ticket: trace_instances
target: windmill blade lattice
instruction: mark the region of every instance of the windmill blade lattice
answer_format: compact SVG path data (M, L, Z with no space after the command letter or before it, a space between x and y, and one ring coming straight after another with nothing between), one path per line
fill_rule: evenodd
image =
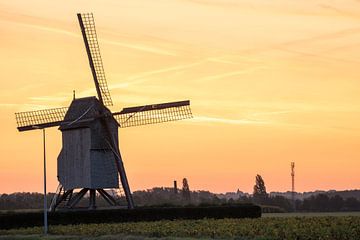
M179 102L174 102L158 104L151 105L147 105L135 107L125 108L120 112L114 113L113 115L120 125L121 128L136 126L151 124L180 120L190 118L192 117L190 106L190 101L181 101Z
M113 105L110 93L108 89L105 73L99 47L93 15L92 13L85 13L81 14L77 14L84 41L89 60L90 68L91 68L96 87L97 93L100 101L106 106L111 106Z
M45 128L50 127L59 126L64 119L66 113L68 109L68 107L61 107L63 108L58 108L41 110L24 112L15 113L17 125L18 125L18 130L21 131L34 130L32 129Z

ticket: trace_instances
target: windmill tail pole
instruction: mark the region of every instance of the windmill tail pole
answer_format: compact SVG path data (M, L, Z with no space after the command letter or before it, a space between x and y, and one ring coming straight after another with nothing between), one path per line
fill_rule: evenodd
M128 182L125 170L121 156L117 145L114 139L111 134L111 132L109 126L106 121L106 119L102 118L101 121L103 124L107 133L108 138L107 142L111 149L116 159L116 165L119 173L122 186L124 190L129 209L133 209L134 208L134 204L132 196Z
M132 196L128 182L125 170L122 159L120 153L120 152L117 147L113 148L110 143L109 143L115 156L116 156L116 163L120 177L121 182L125 192L125 194L129 209L133 209L134 208L134 204Z

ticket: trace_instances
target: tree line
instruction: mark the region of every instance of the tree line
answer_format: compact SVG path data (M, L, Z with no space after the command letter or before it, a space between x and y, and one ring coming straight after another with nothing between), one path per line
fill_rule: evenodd
M294 200L286 198L282 196L278 196L270 197L266 190L265 182L261 176L257 174L255 182L254 189L251 201L258 204L265 206L274 206L279 207L279 210L289 212L293 211L310 212L325 212L348 211L360 211L360 201L353 197L343 198L339 195L329 196L323 193L311 196L302 200Z
M133 197L135 204L139 207L170 206L189 206L232 205L247 203L254 203L262 206L264 211L275 212L290 212L294 211L307 212L346 211L360 211L360 201L354 197L344 198L338 195L329 196L325 194L314 195L306 199L293 201L282 196L269 196L266 190L265 182L261 176L257 174L255 182L253 194L241 196L235 199L232 198L226 199L208 191L191 191L187 180L183 179L183 185L182 189L177 189L166 187L156 187L151 189L138 191L133 192ZM43 194L37 193L13 193L11 194L4 194L0 195L0 210L31 209L41 209L43 206ZM106 202L99 196L97 196L97 207L107 206ZM47 195L49 205L55 193L50 193ZM124 196L118 198L119 203L126 204ZM85 197L82 201L85 207L88 202L88 198Z

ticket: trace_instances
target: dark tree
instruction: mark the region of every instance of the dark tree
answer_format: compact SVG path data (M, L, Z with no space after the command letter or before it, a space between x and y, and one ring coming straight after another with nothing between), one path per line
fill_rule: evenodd
M190 191L187 179L185 177L183 180L183 186L182 190L183 198L185 202L190 203Z
M338 195L334 195L336 196L330 198L329 202L329 206L332 212L333 211L338 211L342 210L343 206L344 206L344 202L343 198Z
M291 200L286 198L282 196L275 196L273 197L269 197L266 202L266 205L276 206L288 212L293 211L293 206Z
M359 201L355 198L353 197L349 197L351 198L347 198L344 203L346 210L356 211L360 210L360 201Z
M266 191L265 183L263 179L260 175L256 175L256 181L254 187L253 197L256 203L264 204L266 201L268 197L268 195Z

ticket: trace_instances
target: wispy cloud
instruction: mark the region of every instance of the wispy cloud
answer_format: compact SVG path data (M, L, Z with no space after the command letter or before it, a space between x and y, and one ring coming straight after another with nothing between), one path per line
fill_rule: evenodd
M320 7L331 12L333 12L340 16L347 17L351 17L359 19L360 17L358 13L354 11L346 10L332 5L326 4L319 4ZM350 9L349 7L348 9ZM352 10L354 10L353 8Z
M212 0L186 0L184 1L190 2L201 5L211 6L216 7L231 8L235 8L240 6L244 6L244 4L241 5L239 1L228 1L220 0L222 1Z
M71 100L69 97L70 96L42 96L38 97L29 97L29 100L33 101L42 102L54 102L58 103L61 102L65 102Z
M259 67L255 67L247 69L236 71L228 72L221 74L208 76L198 79L197 80L197 81L202 82L210 81L214 80L221 79L234 76L247 74L255 72L255 71L267 69L267 67L261 66L257 66Z
M32 111L48 109L54 108L58 108L60 106L56 106L47 104L18 104L17 107L19 112L23 112Z
M249 114L252 116L262 116L275 115L279 115L292 113L295 111L285 110L283 111L269 111L259 112Z
M208 57L206 60L210 62L220 63L234 65L238 65L243 63L243 62L260 63L261 63L260 61L252 57L244 57L236 55L236 58L240 60L241 61L235 61L227 60L225 56L223 57Z
M108 40L106 39L102 39L101 42L104 43L108 44L115 45L127 48L141 51L145 52L152 53L160 55L173 56L177 56L177 54L173 52L157 48L151 46L136 44L124 43L124 42Z
M226 60L222 58L218 57L210 57L206 59L210 62L220 63L227 64L236 65L240 64L240 63L232 61Z
M269 124L269 122L261 121L246 119L235 119L223 118L207 116L196 116L188 121L191 121L189 122L202 123L228 124L237 125L264 125Z
M76 34L73 32L58 28L44 26L36 24L25 23L19 22L15 22L15 23L23 26L28 27L35 29L49 32L66 35L73 37L79 37L82 35Z
M42 102L35 102L33 103L0 103L0 110L3 109L12 109L12 111L17 112L24 112L40 110L47 109L63 107L63 106L55 104L42 104Z
M237 54L246 54L251 55L255 54L268 52L276 50L281 50L288 49L292 47L296 47L294 51L298 51L298 46L305 46L320 42L332 40L342 38L349 37L355 35L360 35L360 27L352 27L350 28L345 28L343 29L320 34L317 34L313 36L286 41L281 42L273 44L270 44L266 46L246 49L241 51L237 52Z
M109 85L109 88L112 89L124 88L135 84L143 83L149 80L147 77L148 77L159 74L165 73L182 70L194 67L195 66L199 65L205 61L197 61L199 62L195 62L187 64L179 65L171 67L163 68L151 71L143 72L139 74L134 75L126 79L127 82L120 83L116 84L113 84Z
M119 41L110 40L105 38L99 37L99 40L100 44L107 44L135 50L150 53L159 55L172 56L177 56L177 54L173 52L152 46L141 44L128 43ZM59 34L65 35L77 38L81 38L81 33L79 32L77 33L60 28L56 27L51 27L38 24L31 23L21 22L18 20L0 19L1 20L6 21L23 26L43 31Z
M331 49L326 51L322 51L319 53L310 52L287 49L282 47L278 47L275 49L279 49L277 50L282 51L290 53L297 55L303 56L314 57L325 60L330 61L344 62L353 63L359 63L359 61L355 59L350 59L333 57L332 55L328 54L327 55L323 53L330 52L333 50L336 50L336 47L335 49Z
M18 104L12 103L0 103L0 108L13 108L18 106Z

